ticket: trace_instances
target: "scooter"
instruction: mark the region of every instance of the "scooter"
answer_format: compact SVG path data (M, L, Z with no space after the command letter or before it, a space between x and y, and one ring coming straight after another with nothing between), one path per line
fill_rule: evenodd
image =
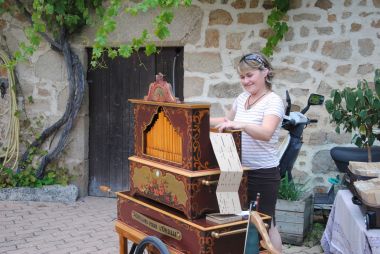
M293 179L291 171L292 171L293 167L303 143L302 140L302 135L304 130L308 124L312 123L316 123L319 121L315 119L310 119L304 115L309 109L313 105L322 105L324 101L324 96L317 94L310 94L307 102L307 106L299 112L290 112L291 108L291 99L289 95L288 91L286 91L286 100L287 104L284 118L282 124L282 128L288 131L288 133L281 145L279 149L278 158L280 158L280 162L279 166L280 170L281 178L283 178L287 175L289 181Z

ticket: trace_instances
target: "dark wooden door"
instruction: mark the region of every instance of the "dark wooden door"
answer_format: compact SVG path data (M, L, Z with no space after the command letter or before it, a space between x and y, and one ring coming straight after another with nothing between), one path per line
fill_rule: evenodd
M99 190L99 186L103 185L110 186L114 191L129 190L129 164L128 157L134 154L134 146L133 113L132 106L127 100L131 98L142 99L147 93L149 85L155 80L155 73L162 72L169 83L174 84L176 96L183 100L183 48L172 48L162 48L159 53L155 55L147 56L142 52L137 53L127 59L119 57L112 59L104 57L103 62L107 68L88 69L87 77L89 89L89 196L109 196ZM90 48L87 55L92 56Z

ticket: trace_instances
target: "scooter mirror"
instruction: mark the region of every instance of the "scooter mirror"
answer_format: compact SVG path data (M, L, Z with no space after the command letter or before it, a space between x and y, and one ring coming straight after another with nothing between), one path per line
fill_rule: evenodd
M308 105L322 105L324 101L324 97L323 95L315 94L310 94L308 101Z

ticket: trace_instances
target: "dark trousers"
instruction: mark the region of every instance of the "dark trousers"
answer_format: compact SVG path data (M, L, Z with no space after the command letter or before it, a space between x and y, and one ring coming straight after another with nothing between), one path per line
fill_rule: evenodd
M280 172L278 166L273 168L266 168L248 171L248 201L255 201L256 199L257 193L260 193L260 198L258 207L258 211L267 215L271 216L273 220L273 224L275 225L275 207L277 199L278 192L280 184Z

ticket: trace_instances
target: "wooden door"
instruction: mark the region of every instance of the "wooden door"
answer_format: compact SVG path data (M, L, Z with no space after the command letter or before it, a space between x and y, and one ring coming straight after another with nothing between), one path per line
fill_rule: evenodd
M103 62L107 68L89 69L87 75L89 89L89 196L109 196L98 189L100 185L110 186L113 191L129 190L129 164L128 157L134 154L134 144L133 115L132 105L127 100L131 98L140 99L147 94L149 84L155 80L155 73L162 72L169 83L173 84L173 76L176 96L183 100L183 48L162 48L157 55L146 56L143 52L136 53L127 59L119 57L112 59L104 57ZM90 48L87 55L92 56Z

